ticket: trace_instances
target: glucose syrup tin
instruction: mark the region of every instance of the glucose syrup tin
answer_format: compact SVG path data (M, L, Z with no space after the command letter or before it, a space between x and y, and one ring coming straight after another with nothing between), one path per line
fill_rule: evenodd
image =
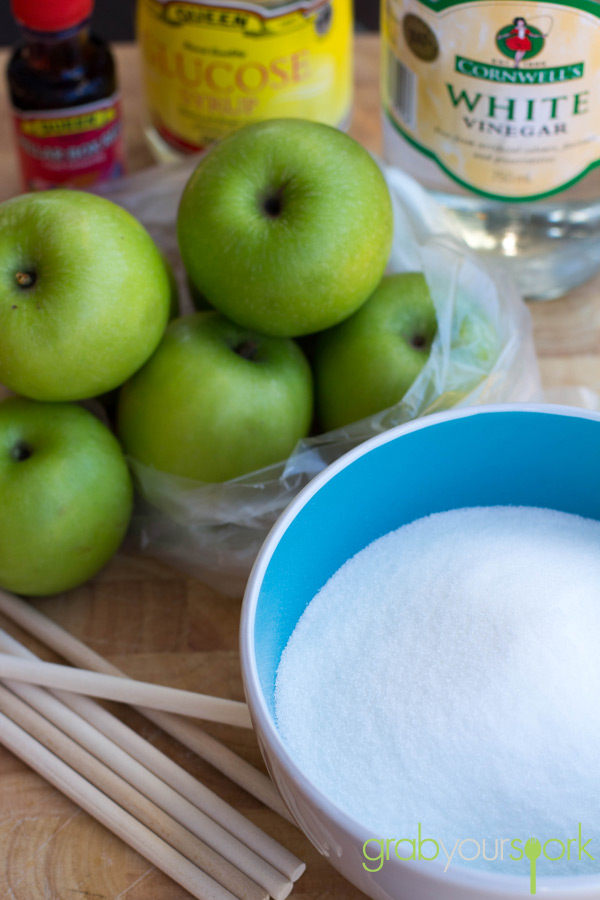
M197 2L193 0L138 0L138 35L141 46L145 86L154 143L177 153L196 152L249 122L278 117L303 117L342 127L348 122L352 99L352 0L304 0L300 2Z

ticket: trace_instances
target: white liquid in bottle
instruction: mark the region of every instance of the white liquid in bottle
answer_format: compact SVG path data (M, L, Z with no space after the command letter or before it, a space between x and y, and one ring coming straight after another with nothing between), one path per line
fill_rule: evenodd
M525 297L552 300L600 270L600 4L594 0L573 0L569 3L527 0L384 0L382 8L384 152L387 160L413 175L453 211L467 243L482 253L503 256Z

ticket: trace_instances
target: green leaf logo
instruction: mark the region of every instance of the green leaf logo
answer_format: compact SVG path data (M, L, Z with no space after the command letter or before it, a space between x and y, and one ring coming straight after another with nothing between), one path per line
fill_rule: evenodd
M542 850L540 842L535 838L530 838L525 845L524 851L525 855L530 861L530 893L535 896L536 893L536 860L540 857Z

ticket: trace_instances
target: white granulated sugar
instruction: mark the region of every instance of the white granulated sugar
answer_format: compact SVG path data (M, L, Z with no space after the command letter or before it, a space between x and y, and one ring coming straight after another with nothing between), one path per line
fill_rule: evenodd
M441 840L451 849L457 840L485 838L492 856L495 839L577 839L579 822L594 863L583 852L581 861L537 862L539 875L586 874L600 870L600 522L554 511L522 507L481 507L441 513L417 521L379 539L344 564L306 608L282 656L276 682L276 715L281 736L298 766L340 808L367 827L375 839L413 838L420 822L423 836ZM515 875L527 875L529 862L462 862L456 857L452 864L491 868Z

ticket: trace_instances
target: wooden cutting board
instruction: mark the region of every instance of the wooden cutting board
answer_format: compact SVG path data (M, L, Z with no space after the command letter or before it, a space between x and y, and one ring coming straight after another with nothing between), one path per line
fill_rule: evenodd
M242 700L237 641L240 602L226 598L190 578L153 561L122 552L94 582L63 596L37 601L34 605L134 677ZM0 900L184 900L188 895L0 747ZM548 386L583 385L600 388L600 278L574 292L568 299L534 307L533 312L544 380ZM308 862L308 870L293 892L297 900L352 900L360 895L329 866L296 830L137 715L112 705L111 709L252 820ZM357 95L352 133L374 152L380 149L378 86L378 39L360 36L357 42ZM131 171L152 163L143 140L143 106L136 47L126 44L117 48L124 105L128 154ZM0 130L0 200L13 194L18 184L10 128ZM238 729L212 726L212 733L256 766L263 766L254 735ZM0 624L50 660L53 656L0 619ZM5 124L10 120L2 85L0 109ZM2 52L0 61L4 67L7 53Z
M37 607L133 676L242 700L237 644L239 601L225 598L155 562L122 554L92 583L65 596L35 602ZM0 897L4 900L75 900L80 897L113 900L183 900L187 894L4 750L0 750ZM310 863L308 872L298 885L297 897L348 897L355 893L310 846L298 830L264 808L250 796L137 715L129 712L121 717L234 806ZM262 768L261 758L252 732L221 726L207 728L250 762ZM0 624L50 660L56 658L0 618ZM123 710L114 703L108 707L121 716Z

